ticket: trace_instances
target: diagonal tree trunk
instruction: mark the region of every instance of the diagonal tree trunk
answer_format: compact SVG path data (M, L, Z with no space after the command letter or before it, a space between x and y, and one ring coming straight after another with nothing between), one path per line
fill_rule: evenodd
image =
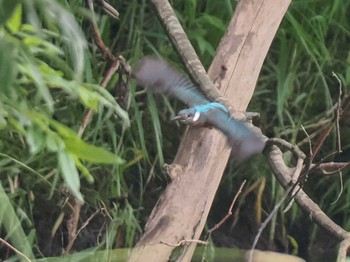
M160 198L153 210L146 225L144 234L130 256L129 261L167 261L179 241L184 240L198 239L201 234L224 170L228 160L231 149L226 145L226 139L221 133L214 129L190 128L186 132L179 147L174 163L168 169L172 181ZM237 110L245 111L254 91L257 79L262 65L271 43L291 0L241 0L237 7L226 34L220 44L215 57L209 70L208 75L226 98L234 105ZM190 261L197 243L189 242L184 247L178 261Z

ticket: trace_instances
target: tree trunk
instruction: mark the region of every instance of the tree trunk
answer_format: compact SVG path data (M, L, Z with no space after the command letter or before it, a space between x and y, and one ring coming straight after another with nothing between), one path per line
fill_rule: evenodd
M154 208L145 227L145 232L130 256L129 261L167 261L180 240L188 240L199 239L204 226L216 192L229 157L231 149L227 146L225 136L215 129L195 128L189 128L186 132L179 147L174 163L169 168L169 174L172 180ZM210 77L229 101L234 105L237 110L245 111L254 91L257 79L267 52L283 17L290 3L290 0L241 0L237 6L234 17L231 21L227 32L220 44L208 73ZM186 242L178 261L190 261L196 246L195 242Z

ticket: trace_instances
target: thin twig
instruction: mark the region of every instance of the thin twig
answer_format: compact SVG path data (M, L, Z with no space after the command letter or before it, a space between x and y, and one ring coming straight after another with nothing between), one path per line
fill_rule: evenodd
M86 0L87 5L88 7L92 12L92 17L90 21L92 29L93 36L97 46L98 46L102 53L112 61L115 61L116 59L116 58L106 46L103 41L100 34L98 27L96 22L94 9L92 0Z
M232 210L235 203L238 198L238 197L241 193L243 188L246 183L246 180L244 180L241 185L237 193L236 193L234 198L229 208L228 212L223 219L208 231L209 235L227 221L227 220L232 214Z
M174 247L178 247L184 244L190 243L194 243L206 245L209 243L206 241L191 239L186 239L179 241L180 242L174 244L172 243L168 243L164 241L160 241L160 243L170 246Z
M292 152L296 157L300 158L305 159L306 157L305 153L300 150L299 147L290 143L285 140L278 138L269 138L266 143L266 146L270 146L275 145L279 147L280 148L288 150Z
M336 72L332 72L332 75L336 78L339 83L339 90L338 103L336 113L336 117L335 121L337 136L337 150L338 152L342 152L341 145L340 128L339 124L341 113L341 105L342 87L342 83L338 76L334 73Z
M24 254L10 244L6 241L4 239L0 238L0 243L1 243L12 250L17 254L24 258L27 261L31 262L31 260Z
M324 175L329 176L333 175L340 172L347 167L350 166L350 162L329 162L325 163L322 163L316 166L316 164L312 164L310 168L317 167L313 170L315 171L320 170ZM329 170L332 169L334 170Z
M100 211L102 210L98 209L82 224L82 225L77 232L77 237L79 234L90 222L99 212L100 214Z
M67 227L68 235L68 244L66 248L65 249L65 253L70 253L72 249L74 243L77 237L77 230L80 214L82 203L76 199L74 197L73 201L74 201L72 213L71 213L69 218L66 223Z
M116 61L114 61L108 69L102 81L101 82L101 86L106 87L111 78L118 69L119 67L119 63L116 59ZM87 113L85 115L81 124L79 128L78 135L79 136L81 137L87 126L91 118L93 113L92 109L89 109Z
M254 239L251 249L254 250L261 235L263 231L266 227L268 224L276 214L279 209L286 199L294 189L296 187L292 186L288 188L283 196L274 207L270 214L269 215L261 225ZM298 161L297 167L294 172L291 179L293 179L293 177L299 177L300 174L302 170L301 168L303 161L303 159L299 158ZM248 262L252 262L253 257L253 253L251 252L250 251Z
M103 0L94 0L96 1L98 5L100 5L107 14L116 19L118 19L119 15L119 12L112 6Z

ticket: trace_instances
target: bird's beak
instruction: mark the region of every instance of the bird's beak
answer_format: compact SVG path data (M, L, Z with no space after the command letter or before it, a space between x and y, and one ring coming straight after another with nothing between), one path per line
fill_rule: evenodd
M175 116L175 117L170 120L172 121L180 121L184 119L184 116L180 115L179 115Z

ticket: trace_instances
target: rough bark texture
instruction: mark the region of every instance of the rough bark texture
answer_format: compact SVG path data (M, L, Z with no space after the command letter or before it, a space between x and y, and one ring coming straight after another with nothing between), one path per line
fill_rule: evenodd
M170 167L169 174L173 179L154 208L145 228L145 232L141 239L132 253L128 261L167 261L180 240L198 239L201 234L228 159L231 149L227 147L225 137L219 132L213 129L189 128L186 133L181 143L174 162ZM268 50L281 21L290 3L290 0L244 0L239 3L228 29L227 33L221 42L216 55L208 73L211 78L224 94L238 110L244 111L252 97L260 70ZM184 247L178 261L190 261L197 243L190 243Z

